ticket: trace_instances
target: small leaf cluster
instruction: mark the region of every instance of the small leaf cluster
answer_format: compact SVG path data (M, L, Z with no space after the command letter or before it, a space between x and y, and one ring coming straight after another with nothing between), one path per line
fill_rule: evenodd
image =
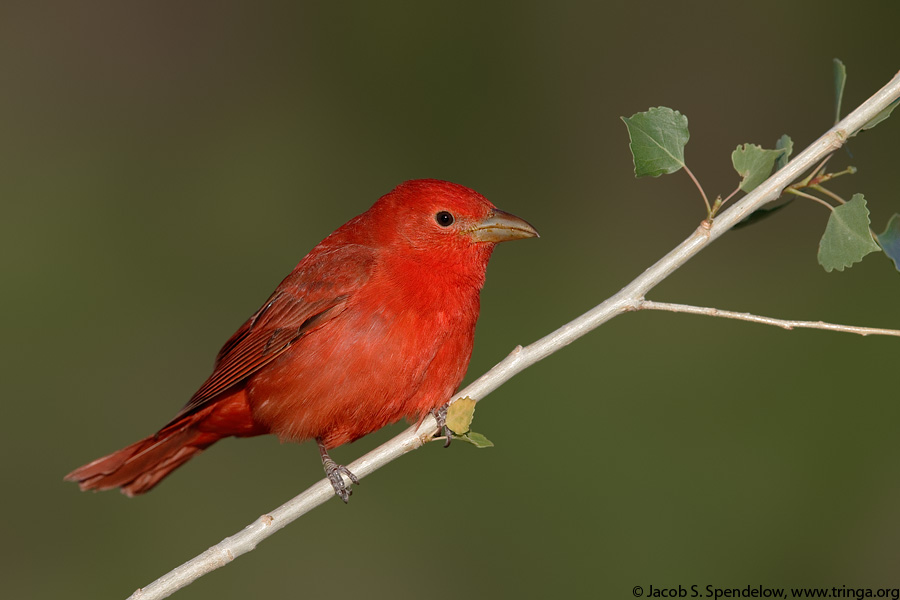
M622 119L628 130L636 177L669 175L683 169L695 183L705 203L708 222L712 221L723 205L740 192L749 193L765 181L772 173L786 167L793 149L793 143L789 135L783 135L776 143L774 149L765 149L758 145L746 143L738 146L731 154L732 164L740 179L737 188L723 199L720 195L711 204L702 187L685 162L684 149L690 138L687 117L676 110L664 107L657 107ZM826 172L826 166L833 154L818 165L809 176L784 190L792 197L780 205L758 210L738 226L756 222L784 207L797 197L812 200L830 209L830 216L819 244L818 261L826 271L841 270L854 264L871 252L884 251L900 272L900 215L894 213L882 234L876 235L870 228L869 212L863 194L855 193L848 202L824 186L827 182L840 176L857 172L852 166L838 172ZM846 81L846 69L841 61L834 59L835 123L840 120L841 101ZM866 124L863 130L870 129L889 117L898 102L895 102Z
M467 396L456 400L448 408L446 419L446 426L453 434L452 439L458 439L472 444L478 448L483 448L492 447L495 445L482 434L474 432L470 430L476 404L475 400Z

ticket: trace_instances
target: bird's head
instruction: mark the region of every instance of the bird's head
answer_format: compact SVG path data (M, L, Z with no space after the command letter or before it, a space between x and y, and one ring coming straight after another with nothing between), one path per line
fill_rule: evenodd
M379 232L392 238L389 242L415 250L428 251L441 250L489 255L495 244L499 242L538 236L538 232L523 219L498 209L482 195L462 185L433 179L406 181L381 198L371 209Z

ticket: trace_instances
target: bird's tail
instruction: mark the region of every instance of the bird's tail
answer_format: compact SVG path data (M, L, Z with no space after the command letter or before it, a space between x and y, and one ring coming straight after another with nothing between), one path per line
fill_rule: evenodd
M82 490L104 490L120 487L123 494L133 496L147 492L174 470L225 435L199 430L195 426L197 420L192 415L167 426L157 433L106 456L93 461L73 471L66 476L65 480L77 482Z
M119 487L126 496L135 496L149 491L171 472L220 439L231 436L249 436L266 433L253 423L244 391L239 389L198 411L179 416L155 434L104 457L95 460L69 473L64 480L77 482L82 490L105 490Z

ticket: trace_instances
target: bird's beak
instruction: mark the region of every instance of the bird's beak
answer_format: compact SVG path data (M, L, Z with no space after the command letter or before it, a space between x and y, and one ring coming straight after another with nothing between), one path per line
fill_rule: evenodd
M524 220L509 213L494 208L489 215L468 231L475 241L493 243L539 236L535 228Z

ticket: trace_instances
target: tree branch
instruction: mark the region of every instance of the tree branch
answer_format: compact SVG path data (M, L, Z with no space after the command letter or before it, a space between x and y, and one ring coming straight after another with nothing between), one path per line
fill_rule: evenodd
M526 347L517 347L512 353L481 377L459 392L457 397L468 396L478 401L520 372L620 314L639 309L646 293L725 232L764 204L776 200L788 185L840 147L900 95L900 72L890 82L763 183L711 222L705 221L683 242L616 294L586 313ZM254 549L258 543L317 506L335 497L330 482L324 478L302 493L273 511L260 517L237 534L231 536L132 595L131 600L153 600L166 597L203 575ZM431 415L420 424L410 428L347 466L361 479L397 458L427 443L437 432L437 423Z
M634 310L653 310L675 312L734 319L775 326L790 330L797 328L807 328L852 333L864 336L873 335L900 336L900 330L854 326L828 323L819 321L785 320L745 313L723 310L707 307L701 307L679 304L658 302L643 300Z

